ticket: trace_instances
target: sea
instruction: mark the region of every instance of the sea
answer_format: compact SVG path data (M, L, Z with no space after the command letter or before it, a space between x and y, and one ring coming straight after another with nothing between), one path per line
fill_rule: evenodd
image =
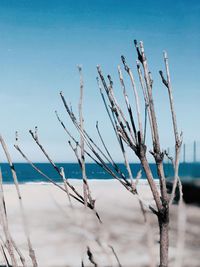
M49 181L36 171L30 164L24 163L15 163L14 165L19 183L46 183ZM195 180L200 178L200 163L181 163L179 169L179 175L182 180ZM114 179L108 173L95 163L86 163L86 171L88 179L95 179L99 180L110 179ZM64 169L66 178L73 179L82 179L82 176L80 166L76 163L57 163L57 167L63 167ZM62 182L62 180L50 163L34 163L38 168L53 180L56 182ZM0 165L2 172L3 182L8 184L12 184L13 180L10 167L7 163L1 163ZM173 178L173 168L171 164L165 162L164 167L166 176L169 180ZM142 166L138 163L134 163L130 165L133 175L135 177ZM118 166L127 178L128 175L124 164L120 163L119 162ZM152 163L150 165L154 178L157 179L156 165ZM142 175L141 179L146 179L145 173L142 170Z

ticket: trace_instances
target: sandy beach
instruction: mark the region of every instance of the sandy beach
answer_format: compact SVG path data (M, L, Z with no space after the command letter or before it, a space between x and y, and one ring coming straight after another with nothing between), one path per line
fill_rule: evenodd
M96 201L96 209L100 215L103 223L99 223L94 213L87 210L73 200L73 209L69 204L68 200L64 192L50 184L21 184L20 188L30 231L31 238L36 254L39 266L46 267L76 267L81 266L81 261L84 261L85 266L94 266L89 263L86 251L88 246L90 247L98 266L119 266L112 251L113 247L123 267L135 266L151 266L154 257L158 263L158 231L157 222L155 216L149 215L150 224L148 227L143 223L144 221L137 198L123 188L118 181L112 180L106 180L102 181L92 180L90 183L92 194ZM200 214L200 208L192 206L187 206L185 210L187 218L186 224L185 245L184 251L181 250L184 264L182 266L198 267L200 260L199 250L200 244L200 234L199 230ZM10 230L13 237L24 255L28 258L28 253L26 241L23 230L18 201L14 185L4 185L4 191L8 213ZM173 206L171 213L170 238L170 266L174 266L174 259L176 258L177 226L177 206ZM146 182L142 181L138 186L138 190L146 202L152 202L152 196ZM82 189L82 184L80 180L71 180L71 182L80 192Z

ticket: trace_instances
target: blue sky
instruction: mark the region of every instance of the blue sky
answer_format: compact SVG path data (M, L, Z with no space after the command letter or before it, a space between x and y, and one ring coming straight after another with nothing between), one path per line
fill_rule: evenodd
M55 161L74 161L75 159L67 144L66 136L55 118L54 110L57 109L70 130L76 134L65 112L59 97L59 90L63 91L67 100L71 102L75 111L77 109L79 94L79 78L76 64L82 64L84 73L85 87L85 104L84 108L85 124L89 132L96 138L95 123L97 119L105 137L113 152L117 161L122 159L115 144L114 137L101 101L96 83L96 65L100 64L105 74L111 74L115 83L116 95L120 97L120 88L117 73L117 65L121 63L120 58L121 54L125 55L130 66L135 70L136 54L133 45L133 39L143 40L154 80L154 94L163 149L173 145L173 139L167 94L166 90L160 82L158 71L164 68L162 58L162 51L167 49L170 60L170 66L179 128L184 132L184 141L188 143L195 139L200 140L199 108L200 90L200 64L199 60L200 52L200 1L175 0L158 1L154 0L140 1L99 0L81 1L36 1L14 1L0 0L0 100L1 132L7 142L15 161L23 161L13 148L15 130L19 131L21 145L33 161L44 161L44 158L29 136L28 130L37 125L42 142ZM132 90L129 95L133 100ZM127 86L131 85L127 78ZM0 160L4 160L2 153ZM135 160L134 156L131 160Z

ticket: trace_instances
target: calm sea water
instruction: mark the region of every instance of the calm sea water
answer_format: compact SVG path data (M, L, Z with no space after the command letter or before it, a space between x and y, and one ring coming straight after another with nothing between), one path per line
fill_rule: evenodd
M25 163L16 163L15 168L17 172L19 183L41 182L49 182L45 178L32 168L29 164ZM182 179L196 179L200 177L200 163L180 163L180 170L179 174ZM112 177L106 173L103 169L96 164L88 163L86 165L87 175L89 179L112 179ZM66 177L72 179L81 179L81 171L79 165L76 163L60 163L56 164L60 167L64 167L65 171ZM63 182L59 176L54 169L49 163L37 163L36 166L41 169L41 170L55 181L58 182ZM1 163L0 166L2 171L3 177L3 181L6 183L13 183L13 181L9 165L6 163ZM166 175L169 178L173 176L173 169L171 164L164 164L164 167ZM141 167L140 164L131 164L131 168L135 176ZM156 169L156 164L150 164L154 177L157 178ZM127 177L127 173L123 164L118 164L123 172ZM142 173L142 178L145 179L145 175L146 174Z

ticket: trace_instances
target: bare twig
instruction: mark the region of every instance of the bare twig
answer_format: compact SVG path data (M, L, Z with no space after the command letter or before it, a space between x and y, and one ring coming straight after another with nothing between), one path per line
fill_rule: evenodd
M1 252L3 257L4 261L6 267L10 267L10 265L6 254L4 249L3 245L0 245Z
M19 255L19 257L23 267L27 267L25 257L23 255L15 242L11 236L11 241L13 245L13 247L18 255Z
M67 180L65 176L64 168L62 167L61 166L60 171L61 175L63 179L64 186L67 193L68 199L71 206L72 206L71 200L68 187Z
M145 105L145 119L146 121L146 111L148 114L148 116L151 133L152 139L153 144L155 142L154 133L153 125L152 123L151 112L149 106L149 100L146 86L143 78L141 69L139 61L136 61L137 65L138 74L140 82L140 84L142 89ZM145 141L146 134L146 130L145 128L144 130L144 143ZM145 127L146 129L146 126L147 122L145 121Z
M35 141L36 143L39 147L50 163L56 171L61 178L62 178L62 175L61 175L59 167L55 164L46 151L42 145L39 141L38 137L38 135L36 139L36 137L32 131L31 130L29 131L32 137ZM84 200L83 198L71 184L67 181L66 182L67 184L70 188L80 200Z
M148 100L150 113L151 113L152 129L152 137L154 141L153 142L154 153L153 153L155 160L157 164L157 170L160 182L160 186L162 199L164 203L168 202L168 197L167 193L166 184L163 166L163 153L161 152L160 145L158 130L156 115L155 110L152 93L152 79L150 75L148 74L150 73L148 67L147 61L144 50L143 42L140 42L140 48L138 47L137 42L136 40L135 43L138 53L141 56L140 59L143 66L145 82L146 84Z
M170 200L170 205L172 204L175 194L175 192L177 184L178 183L180 194L180 199L182 202L182 187L180 179L178 175L179 165L179 161L180 153L182 142L182 135L179 135L178 130L177 124L176 115L174 107L174 103L173 99L171 82L169 68L168 57L166 52L164 51L163 55L164 57L165 68L166 70L167 80L165 79L162 71L159 71L163 84L167 87L168 91L170 106L171 114L172 118L173 126L175 141L175 152L174 171L174 180L171 197Z
M129 145L140 159L147 176L151 189L155 201L157 206L158 210L162 210L162 204L160 200L160 196L153 178L152 173L145 155L146 153L146 147L142 142L140 132L139 130L137 140L137 146L134 144L129 136L128 132L127 132L123 123L121 119L117 108L114 100L113 93L113 91L111 95L103 75L100 66L98 66L97 69L103 85L106 92L113 111L120 126L120 133L116 123L115 126L118 130L117 134L120 134L121 138ZM127 66L124 60L125 67Z
M143 136L142 121L141 116L140 105L139 98L136 86L133 74L131 70L128 66L127 64L124 56L121 56L122 61L124 65L124 67L130 78L134 93L135 100L136 106L137 115L139 128L140 134L140 138L143 144Z
M182 201L180 201L178 207L178 217L177 232L178 230L177 237L176 254L175 262L174 267L182 267L183 263L183 257L185 241L186 227L187 218L186 217L186 210L185 203Z
M89 201L92 206L96 203L95 202L92 198L89 186L87 179L85 163L85 155L84 142L84 138L82 134L80 134L80 138L81 156L81 167L83 183L83 187L84 203L86 207L87 205L87 201ZM79 73L80 77L80 91L79 110L79 115L80 131L83 132L84 132L84 128L83 109L83 79L82 70L81 66L78 66Z
M49 181L52 183L67 194L68 194L68 192L61 186L54 181L48 176L44 173L30 161L27 157L22 151L19 147L18 145L14 145L14 146L26 161L39 173ZM67 178L65 181L68 186L75 194L70 193L69 192L69 196L73 198L82 204L84 204L84 202L83 198L77 191L68 181ZM88 201L87 207L94 211L96 216L101 224L101 222L102 222L100 217L96 210L94 210L94 207L95 206L91 205Z
M110 163L114 170L115 171L118 173L128 186L131 185L129 181L127 180L125 176L120 170L117 166L117 165L113 163L97 145L88 134L85 130L82 132L75 118L74 114L71 114L71 113L63 95L62 92L60 94L65 107L73 123L77 129L79 133L80 133L83 135L84 139L85 142L88 147L97 158L107 171L108 171L114 174L114 178L115 177L118 179L111 169L108 167L105 161L105 160L109 162L107 163Z
M133 117L132 109L131 106L129 102L128 95L126 91L126 86L125 88L124 80L122 74L122 72L120 66L118 66L118 72L120 80L121 85L123 90L123 93L126 105L129 115L132 127L134 133L134 137L133 138L133 134L131 129L129 130L135 143L136 143L137 138L137 134L135 124Z
M8 151L7 147L1 135L0 137L0 141L6 156L10 167L15 185L17 192L19 201L20 209L22 217L23 224L25 235L26 237L29 250L29 255L32 261L33 265L33 267L37 267L38 266L35 254L30 238L29 230L27 221L23 204L21 195L20 193L18 181L16 171L10 155Z
M57 187L63 191L67 194L67 192L63 187L58 184L52 179L44 173L30 160L29 159L22 151L18 145L14 145L14 146L21 155L33 168L34 169L46 179ZM81 200L77 197L70 193L69 193L71 197L72 197L77 200L81 203L83 204L84 203L83 200ZM66 181L66 182L69 187L69 184L67 180Z
M2 226L6 241L6 243L8 251L13 267L18 267L17 261L14 252L14 250L11 238L11 235L9 229L8 221L5 208L5 204L3 190L3 186L2 173L0 168L0 215Z
M94 266L94 267L98 267L98 265L95 260L92 252L91 251L90 247L88 245L87 249L87 253L89 260Z
M114 256L118 264L118 267L122 267L121 263L120 262L119 258L113 247L114 246L109 245L110 249L111 249Z

